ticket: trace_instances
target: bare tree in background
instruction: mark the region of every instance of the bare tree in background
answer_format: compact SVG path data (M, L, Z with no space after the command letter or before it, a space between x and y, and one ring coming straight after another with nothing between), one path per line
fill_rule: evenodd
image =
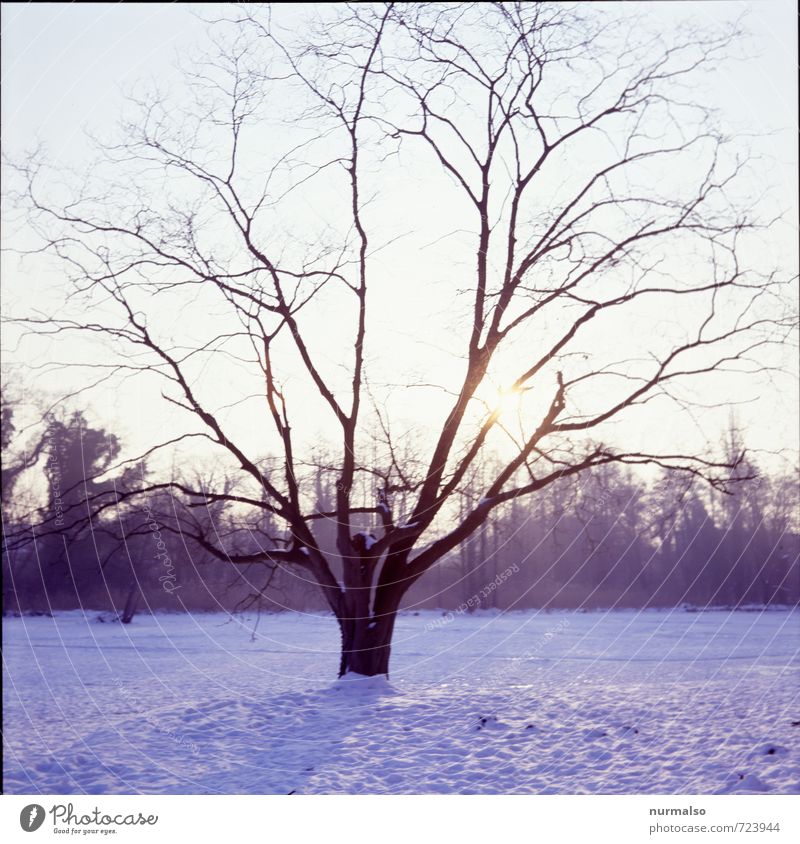
M741 146L717 129L710 109L691 101L691 86L721 59L736 32L648 37L629 20L613 21L591 8L532 3L487 4L366 4L322 10L302 40L283 34L268 8L234 7L226 20L213 22L219 51L189 71L187 92L176 102L157 94L135 98L119 142L103 144L103 157L81 183L63 189L38 157L17 167L29 221L43 249L63 260L85 309L83 318L33 315L18 321L36 335L79 333L110 342L110 357L87 366L101 380L125 375L160 380L163 400L186 413L185 434L155 444L145 457L201 437L225 454L240 477L235 492L170 480L94 497L72 519L99 518L119 503L166 487L195 507L220 502L267 517L282 530L247 553L235 553L212 532L187 522L181 528L207 551L231 563L292 566L317 583L342 632L339 674L386 675L396 614L409 587L480 528L497 508L524 496L542 495L552 482L606 464L653 465L696 476L724 489L741 458L657 449L618 441L616 422L657 397L688 401L684 385L725 371L762 371L793 323L783 314L781 277L743 263L740 246L758 227L737 186L747 167ZM387 174L399 154L403 166L431 172L430 193L448 192L468 222L469 247L453 246L459 292L471 297L459 376L447 387L453 396L422 461L406 462L383 405L382 385L368 378L368 351L383 341L370 335L370 293L381 273L376 257L382 223L371 210L374 197L395 188ZM314 476L295 436L297 419L313 412L336 433L336 497L329 512L318 511ZM260 405L234 419L217 397L220 363L252 372L259 385ZM350 352L331 368L320 349L325 318L350 329ZM499 437L506 456L476 497L463 495L474 468ZM519 403L519 424L513 430L485 386L499 379ZM620 345L619 331L641 318L641 309L676 317ZM300 140L288 142L262 121L279 107L294 113ZM255 428L278 460L262 461L243 443ZM336 551L322 548L315 529L334 522ZM399 206L393 225L418 226L414 208ZM337 203L318 215L298 211L334 197ZM372 483L373 500L357 500L365 478ZM364 435L380 421L379 449ZM288 383L301 369L305 393ZM193 320L193 304L212 319Z

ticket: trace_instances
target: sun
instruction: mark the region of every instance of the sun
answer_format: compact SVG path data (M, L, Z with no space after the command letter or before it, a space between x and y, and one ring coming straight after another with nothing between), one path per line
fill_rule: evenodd
M496 414L498 421L502 424L512 423L518 420L521 406L522 392L519 388L511 386L512 387L502 387L497 390L493 401L490 402L491 411Z

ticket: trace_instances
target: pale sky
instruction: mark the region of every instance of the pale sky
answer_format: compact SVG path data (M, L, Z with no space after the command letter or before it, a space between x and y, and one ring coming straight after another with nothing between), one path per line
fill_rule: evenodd
M205 24L193 14L192 6L161 4L69 4L3 5L2 20L4 92L2 106L4 152L13 159L42 141L53 164L78 168L86 159L85 129L104 132L114 123L122 107L122 92L143 79L154 79L167 89L176 78L175 57L190 58L204 40ZM742 59L728 66L715 84L715 103L736 130L770 133L754 143L772 162L765 174L780 186L774 201L789 212L786 223L776 233L773 246L788 272L796 261L796 76L797 54L794 4L785 0L763 2L723 2L626 4L627 8L666 24L690 15L709 21L732 20L747 12L745 26L752 35L741 44ZM388 382L397 371L397 383L451 376L459 370L457 332L452 332L452 287L410 277L404 250L425 248L424 239L410 237L376 256L376 340L375 378ZM750 386L737 412L754 449L797 448L797 386L793 376L779 376ZM134 450L148 446L153 436L176 424L172 411L160 403L152 385L129 384L126 388L96 393L93 403L94 418L106 420ZM54 281L43 268L5 256L3 279L5 309L39 301ZM662 430L664 440L687 436L687 425L713 438L728 412L697 410L692 415L696 422L655 412L633 424ZM439 420L449 400L434 391L417 400L415 390L398 389L393 407L401 425L421 421L423 427ZM444 197L426 197L422 207L415 204L426 182L418 173L407 185L409 227L445 216L459 216ZM19 347L5 342L5 364L49 362L64 352L49 343ZM220 406L254 385L229 373L220 392ZM29 378L28 384L55 392L71 379L69 373L48 379ZM320 330L335 350L336 321L324 314ZM314 410L303 423L311 441L325 429L315 423ZM333 373L341 357L332 350L326 360ZM718 395L737 395L735 383L721 386ZM302 9L283 10L286 22L302 16ZM794 352L786 350L785 365L794 368ZM308 206L303 213L322 214L321 208ZM610 10L620 11L620 4L607 4ZM265 451L255 440L253 451Z

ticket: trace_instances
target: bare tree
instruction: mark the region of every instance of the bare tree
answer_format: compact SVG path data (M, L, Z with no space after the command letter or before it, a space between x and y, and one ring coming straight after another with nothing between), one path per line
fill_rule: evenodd
M132 461L199 439L212 442L242 479L235 492L165 479L89 500L89 518L100 518L124 500L168 488L196 507L222 502L282 527L247 553L234 552L212 532L185 521L181 529L208 552L236 564L291 565L317 583L340 627L340 673L387 674L395 616L409 587L480 528L496 509L523 496L541 495L553 482L608 463L669 468L725 488L742 455L733 458L621 443L615 423L653 400L689 401L686 384L729 371L760 372L794 323L783 312L781 276L743 263L742 245L759 227L738 186L748 164L741 145L716 128L711 107L691 100L690 86L723 57L736 32L648 36L629 20L610 21L594 9L535 3L387 4L318 10L321 22L303 24L304 40L286 35L271 12L240 5L213 26L218 50L187 72L188 87L178 102L157 93L134 98L119 141L104 143L96 166L63 194L38 156L16 166L39 254L49 251L63 261L87 310L84 317L30 315L18 322L35 335L85 334L107 342L109 358L83 366L103 380L129 375L162 381L163 400L195 423ZM399 155L403 165L430 174L430 193L446 193L467 229L469 265L459 264L457 291L469 297L460 375L447 387L452 398L423 461L404 462L402 439L390 426L383 384L368 378L368 349L382 347L368 330L382 224L371 209L378 193L392 190L387 163ZM329 511L319 510L309 444L296 438L297 420L312 412L336 431L335 499ZM261 409L235 421L216 393L225 368L252 372ZM500 440L505 457L475 498L463 496L483 455ZM350 332L352 353L328 366L319 348L327 328ZM628 322L656 312L675 315L669 324L619 340ZM278 109L293 111L296 133L283 137L272 117ZM336 551L321 547L315 529L334 522ZM256 428L273 459L255 457L248 436ZM503 406L507 395L519 400L517 424L511 425ZM302 210L321 202L333 205L322 221ZM192 321L192 305L199 305L211 319ZM414 227L407 208L399 208L397 218ZM291 388L300 370L305 392ZM500 381L500 399L486 386Z

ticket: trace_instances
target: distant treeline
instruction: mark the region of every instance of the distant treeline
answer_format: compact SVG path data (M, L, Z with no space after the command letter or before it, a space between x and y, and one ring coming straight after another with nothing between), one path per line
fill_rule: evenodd
M615 465L550 486L542 497L515 501L407 593L405 606L467 612L477 609L611 607L724 606L794 604L800 600L800 571L796 476L761 476L750 462L740 470L757 478L737 485L731 495L715 492L693 477L666 472L648 479ZM231 553L249 553L272 544L280 529L267 518L260 524L245 523L233 506L212 501L194 508L164 489L128 504L120 494L142 485L149 476L145 463L114 471L121 448L116 436L90 426L81 412L65 418L48 417L38 440L22 445L15 434L13 405L3 405L3 613L47 612L83 607L128 621L139 611L323 609L319 591L302 570L259 564L238 567L210 555L192 536L212 531ZM335 475L319 467L309 483L319 512L330 511L335 495ZM84 524L74 524L84 502L106 493L119 502ZM465 509L480 499L481 486L478 472L461 493ZM334 548L334 524L320 519L316 531L321 547ZM359 530L378 530L366 516ZM47 529L30 530L35 520L47 523ZM730 449L740 448L732 431Z

